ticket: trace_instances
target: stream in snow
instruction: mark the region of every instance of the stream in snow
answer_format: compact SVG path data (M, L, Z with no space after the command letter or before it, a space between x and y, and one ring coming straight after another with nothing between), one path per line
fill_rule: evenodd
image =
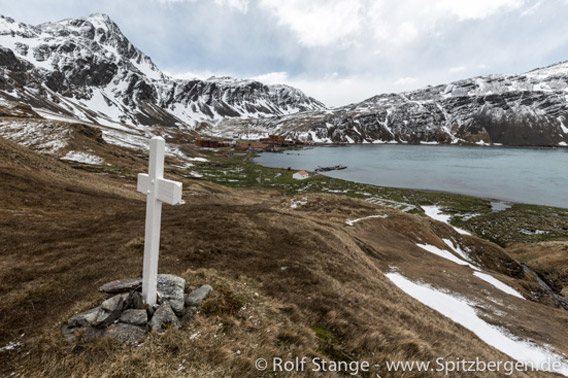
M313 171L319 166L346 165L346 170L324 172L328 176L358 182L390 187L433 190L464 194L483 198L568 208L568 175L566 175L566 166L568 162L568 149L521 148L414 145L373 145L366 144L341 147L325 146L284 153L264 153L254 161L267 167L302 169Z

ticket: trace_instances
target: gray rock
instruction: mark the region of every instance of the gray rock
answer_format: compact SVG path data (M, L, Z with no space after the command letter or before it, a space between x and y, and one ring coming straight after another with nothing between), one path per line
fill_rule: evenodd
M130 296L128 293L122 293L114 296L106 300L101 304L99 313L96 319L95 326L106 326L110 324L120 317L123 310L126 306L128 300Z
M546 282L535 272L526 265L522 263L522 267L525 273L530 273L536 278L537 282L540 287L543 294L551 297L557 307L562 307L568 311L568 300L554 291L547 282Z
M122 323L117 323L109 326L106 330L104 334L106 336L112 337L119 340L128 345L131 345L141 340L146 334L146 330L143 328L135 325Z
M136 291L131 293L130 302L128 305L129 308L136 309L144 309L145 307L142 295L141 293Z
M61 328L61 330L66 340L70 343L74 342L75 340L75 332L79 329L70 327L66 324L64 324Z
M116 320L121 315L116 313L107 312L103 310L100 310L96 319L94 326L100 327L104 327L107 326Z
M181 321L185 323L190 321L193 320L194 316L193 310L189 307L186 307L186 308L182 317L181 316Z
M184 310L184 297L185 281L183 278L169 274L159 274L157 280L157 291L161 302L162 301L167 300L175 313L181 316Z
M146 310L142 309L128 309L123 312L120 317L120 322L125 323L136 325L145 326L148 321L148 316Z
M125 293L126 294L119 294L112 297L106 300L102 303L100 307L105 311L111 312L114 311L118 310L122 310L129 295Z
M72 317L66 322L69 327L84 327L94 325L100 312L101 308L99 306L94 308L86 311Z
M142 278L131 278L133 279L116 280L103 285L99 289L99 291L111 294L122 293L131 291L136 289L141 286L142 282Z
M154 331L158 332L163 330L168 326L180 329L181 325L178 319L167 300L164 300L160 306L156 311L153 316L149 324L150 328Z
M198 306L201 302L201 301L207 297L209 293L213 290L211 286L209 285L204 285L199 288L193 291L186 297L185 302L186 306Z

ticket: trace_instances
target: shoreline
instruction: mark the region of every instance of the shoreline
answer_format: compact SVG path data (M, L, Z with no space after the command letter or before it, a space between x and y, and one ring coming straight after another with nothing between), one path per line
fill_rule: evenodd
M552 209L568 210L568 207L563 207L531 203L519 201L504 199L479 196L470 194L450 191L420 188L408 188L395 186L381 185L377 185L372 183L368 183L364 182L345 179L340 179L352 182L357 183L376 186L382 188L386 188L402 190L413 190L422 192L426 192L434 194L440 194L459 195L492 202L500 202L510 204L514 204L532 206L544 207ZM315 174L319 174L333 179L339 179L331 176L326 175L318 172Z
M560 145L550 145L546 146L540 145L514 145L492 144L462 143L402 143L398 142L392 143L388 142L374 143L332 143L315 143L307 146L312 147L339 147L362 146L381 146L388 145L395 146L393 145L404 146L427 146L438 147L442 146L455 147L498 148L525 149L540 149L544 150L555 149L568 150L568 145L564 146ZM302 145L297 147L301 149ZM284 151L288 149L283 148Z
M462 228L477 236L504 246L517 242L529 243L551 240L568 240L568 209L551 206L530 204L490 198L484 198L449 192L391 187L362 183L318 174L304 180L294 180L291 175L296 171L280 168L272 168L260 165L254 160L260 153L235 153L231 156L224 156L219 152L201 150L210 160L206 163L193 166L192 169L202 175L201 179L228 187L262 190L267 190L284 199L308 196L312 193L324 193L345 196L380 205L395 208L411 214L423 214L422 206L437 206L446 214L450 216L450 223L454 226ZM512 207L499 211L492 211L492 202L505 202Z
M391 185L380 184L370 181L359 181L350 177L349 178L341 177L334 177L332 171L328 172L317 172L310 168L300 167L302 168L291 168L296 170L303 169L307 170L315 175L322 175L331 179L335 179L344 180L352 182L380 187L403 190L413 190L437 193L460 195L491 201L501 201L525 205L539 206L564 210L568 209L568 203L564 206L553 203L536 203L526 200L502 197L497 197L489 195L480 195L473 193L467 193L456 190L447 190L435 188L400 186L395 184ZM263 155L271 153L275 154L279 154L283 153L289 155L294 155L293 151L306 150L310 150L319 147L348 147L355 146L360 147L368 144L329 145L323 144L318 145L312 145L294 149L284 148L280 151L276 151L256 152L252 157L251 161L256 164L265 168L286 169L282 167L263 165L257 159ZM511 149L524 149L536 151L552 151L548 148L519 147L501 146L474 146L477 147L493 147ZM424 146L442 147L448 146L459 147L475 147L471 146L438 144L439 145L428 144ZM332 164L348 165L346 162L340 161ZM396 144L399 146L406 144ZM417 146L423 146L425 145L414 145ZM286 152L292 152L291 154Z

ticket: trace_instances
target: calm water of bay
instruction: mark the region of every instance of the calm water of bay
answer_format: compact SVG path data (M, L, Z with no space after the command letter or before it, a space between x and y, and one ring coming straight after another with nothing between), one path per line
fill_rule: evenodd
M348 165L346 170L325 172L327 176L358 182L382 186L451 192L485 198L568 208L568 149L546 149L412 145L352 145L344 147L325 146L281 153L264 153L254 161L266 167L301 169L313 171L319 166Z

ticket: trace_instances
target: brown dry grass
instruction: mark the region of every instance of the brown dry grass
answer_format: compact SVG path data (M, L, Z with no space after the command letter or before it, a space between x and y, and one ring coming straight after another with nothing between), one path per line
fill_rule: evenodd
M144 204L133 192L132 178L110 178L69 169L67 165L39 157L15 145L3 141L0 170L1 250L0 281L0 346L15 339L24 342L23 348L0 354L1 374L16 372L26 376L139 376L250 377L261 376L252 365L258 357L320 355L330 358L347 358L381 363L387 360L432 360L438 357L495 360L509 360L506 356L483 343L470 332L404 294L382 274L395 264L411 277L433 262L412 243L419 239L435 244L452 233L443 225L362 202L330 195L310 195L307 207L291 211L285 200L267 191L236 191L186 179L186 194L189 190L202 194L185 198L187 204L176 207L164 207L159 271L185 276L191 288L209 282L216 289L194 321L162 335L150 335L140 347L125 347L109 340L74 346L66 345L58 330L64 319L101 301L97 286L114 279L140 275ZM535 341L549 336L548 343L568 352L558 339L566 340L568 317L556 309L527 301L515 303L516 310L546 314L549 326L536 322L528 327ZM497 271L511 273L506 254L500 248L474 238L468 239ZM346 227L344 220L388 211L389 217ZM443 376L430 373L407 373L405 377ZM462 272L447 265L448 273L458 275ZM487 373L476 376L497 377L503 374ZM531 318L525 318L518 324L527 325ZM547 376L535 373L517 376ZM306 376L301 373L279 376Z
M192 321L184 323L182 331L171 329L162 334L152 334L141 344L135 347L128 347L112 340L100 339L93 342L68 346L61 336L56 326L37 340L41 364L36 366L30 364L26 370L27 374L47 376L128 376L139 375L160 377L183 376L206 377L239 376L243 372L254 370L254 362L257 356L298 355L319 355L317 338L310 329L306 327L296 306L283 304L259 294L260 289L255 281L244 276L227 278L214 270L201 269L196 271L187 271L180 275L195 286L208 283L215 289Z

